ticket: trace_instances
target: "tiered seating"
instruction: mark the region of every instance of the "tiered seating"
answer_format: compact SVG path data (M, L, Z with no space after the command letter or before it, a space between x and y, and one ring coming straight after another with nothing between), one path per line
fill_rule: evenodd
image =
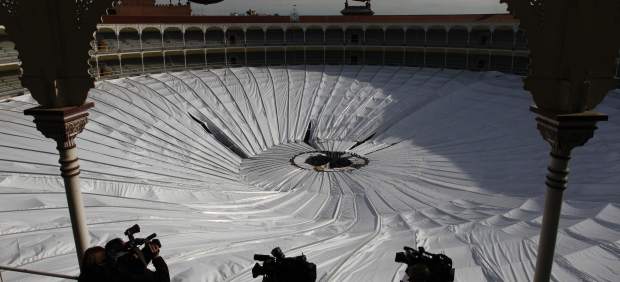
M224 43L224 35L223 31L219 30L207 30L205 34L206 43L207 47L218 46L222 46Z
M471 31L470 36L470 47L483 48L488 48L490 47L491 39L491 34L490 30L478 28L478 29L475 28Z
M142 34L142 46L144 50L153 49L161 49L162 47L162 39L161 34L157 31L144 31Z
M260 46L264 45L265 35L262 30L258 29L250 29L246 31L246 45L249 46Z
M229 30L228 29L226 39L227 37L227 42L226 42L228 46L240 46L244 45L245 40L243 31L238 29L232 29L234 30Z
M140 48L140 43L138 39L121 39L120 42L120 50L123 51L138 51L142 48Z
M515 48L517 49L526 50L527 48L527 38L524 30L519 30L516 35L516 43Z
M342 45L344 42L344 38L343 31L340 29L327 29L325 35L326 45Z
M366 29L365 40L365 44L370 45L382 45L384 41L383 32L382 30L378 29L368 29L367 31Z
M498 29L500 30L495 30L493 34L493 38L491 46L492 48L505 49L513 49L514 45L514 34L513 30L509 29Z
M306 53L306 64L311 65L320 65L324 63L324 54L322 50L307 50Z
M142 63L140 58L132 58L130 59L124 59L122 62L123 75L131 75L138 74L142 73Z
M491 57L490 68L491 70L495 70L503 72L510 72L512 65L512 57L508 55L492 55Z
M324 38L323 40L324 35L322 30L318 29L308 29L306 32L306 45L322 45Z
M182 32L180 30L176 29L167 29L164 33L163 37L164 45L165 49L173 49L182 48L184 47L183 36Z
M18 52L15 50L9 50L2 48L0 48L0 64L16 62L18 61Z
M205 57L204 53L196 53L192 54L187 54L186 59L187 63L187 67L190 69L201 69L205 67Z
M448 46L455 47L463 47L467 46L468 32L466 28L462 27L454 27L456 28L451 28L448 33Z
M246 58L248 67L249 66L264 66L265 64L265 53L263 52L251 52L247 54L247 58Z
M14 74L6 76L0 73L0 99L18 95L23 94L24 89L21 83L17 74Z
M434 27L430 28L427 32L427 43L425 43L429 46L446 46L447 42L446 43L447 37L447 33L444 27Z
M286 37L288 46L289 45L303 45L304 41L304 37L303 32L301 29L290 29L286 31Z
M265 45L280 45L284 44L284 34L282 30L270 29L266 31L266 39Z
M385 35L385 39L386 37L385 44L388 45L393 45L391 46L398 45L403 45L404 43L404 31L401 29L387 29Z
M111 32L97 32L96 37L97 51L101 53L110 52L116 52L118 47L118 45L117 38L115 34Z
M185 43L188 48L193 47L204 47L205 45L203 32L194 30L190 30L185 32Z
M164 58L155 56L156 57L145 57L143 58L144 64L144 69L145 73L153 73L162 72L164 68L163 63L163 59Z
M10 63L19 61L18 60L18 54L17 50L14 49L14 44L11 42L7 40L4 41L0 41L0 64Z
M348 29L346 32L346 44L349 45L358 45L362 44L362 38L364 37L363 32L364 32L361 28L355 29L351 28L353 29Z
M466 68L467 59L465 53L448 53L446 56L446 67L449 68L458 69L462 69Z
M185 64L184 57L181 55L167 55L165 56L166 62L166 70L168 71L177 70L181 70L185 68Z
M184 48L184 45L182 39L178 39L174 38L175 39L167 38L169 39L164 39L164 45L165 49L177 49Z
M407 31L406 35L407 41L407 45L412 46L423 46L425 41L425 33L423 29L419 28L409 28Z

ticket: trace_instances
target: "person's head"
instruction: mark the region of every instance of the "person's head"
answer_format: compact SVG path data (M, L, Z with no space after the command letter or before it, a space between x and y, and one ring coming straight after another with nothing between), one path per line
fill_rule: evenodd
M106 253L105 249L104 248L99 246L95 246L90 248L86 250L83 257L82 258L82 266L85 267L94 267L103 265L105 263Z
M406 273L409 278L409 282L427 282L430 277L430 271L428 267L424 264L415 264L413 265L409 265L406 270Z
M105 252L108 258L112 261L116 261L117 258L122 255L122 254L125 250L125 242L120 238L116 238L111 240L105 245Z

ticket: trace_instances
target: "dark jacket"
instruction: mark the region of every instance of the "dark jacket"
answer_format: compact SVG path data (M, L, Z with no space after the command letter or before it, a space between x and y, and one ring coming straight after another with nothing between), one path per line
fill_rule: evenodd
M78 278L78 282L103 282L114 281L113 272L105 266L93 266L85 267L81 272Z
M169 270L165 262L162 257L158 257L151 260L155 268L155 271L152 271L144 266L140 261L132 261L126 264L117 267L116 272L114 275L115 281L124 282L170 282Z

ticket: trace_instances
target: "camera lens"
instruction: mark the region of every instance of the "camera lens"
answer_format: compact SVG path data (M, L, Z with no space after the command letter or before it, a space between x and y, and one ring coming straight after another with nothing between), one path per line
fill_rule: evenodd
M252 269L252 274L253 278L255 278L260 275L265 275L265 273L263 267L257 263L256 263Z

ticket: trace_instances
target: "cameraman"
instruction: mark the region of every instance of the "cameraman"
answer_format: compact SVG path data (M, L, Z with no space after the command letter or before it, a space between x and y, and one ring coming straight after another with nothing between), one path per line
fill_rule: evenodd
M406 269L404 277L402 278L401 282L429 282L430 275L430 271L426 265L420 263L418 264L408 265L407 269Z
M113 276L115 281L138 282L170 282L169 271L167 265L161 256L159 256L160 249L159 245L151 241L146 242L142 250L136 248L125 251L118 243L124 244L120 238L116 238L106 245L106 249L110 251L108 254L109 258L114 262ZM146 266L152 261L156 271L149 270Z

